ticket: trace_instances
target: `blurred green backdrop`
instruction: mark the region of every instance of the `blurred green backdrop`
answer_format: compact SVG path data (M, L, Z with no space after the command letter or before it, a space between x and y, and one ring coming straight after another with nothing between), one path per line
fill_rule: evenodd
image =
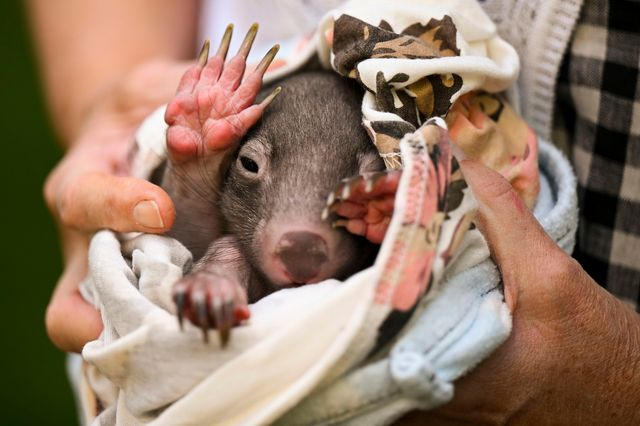
M42 184L49 170L54 166L60 154L45 113L28 33L25 23L22 1L0 1L0 134L2 148L0 170L3 199L0 210L0 221L3 231L4 248L0 257L2 265L2 295L0 299L0 326L3 340L0 361L2 372L1 384L2 425L70 425L77 424L73 399L65 374L64 355L49 342L44 327L44 313L50 294L61 271L61 262L55 226L50 218L42 197Z

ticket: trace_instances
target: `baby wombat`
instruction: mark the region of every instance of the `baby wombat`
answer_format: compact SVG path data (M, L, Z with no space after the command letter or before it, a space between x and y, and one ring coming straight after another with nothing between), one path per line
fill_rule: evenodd
M177 222L170 234L185 244L192 252L196 261L192 271L176 284L174 292L180 319L184 316L204 330L218 328L224 345L231 326L248 317L247 304L281 288L314 283L330 278L344 279L372 262L377 246L321 218L328 196L344 178L384 169L384 165L361 123L360 106L363 92L350 80L330 72L304 72L281 81L282 93L276 98L269 96L260 104L232 99L218 107L210 93L230 76L224 75L241 53L217 71L218 79L203 86L202 81L217 56L202 66L194 83L185 85L185 77L173 102L168 106L166 120L170 126L167 136L169 158L161 183L174 199L177 211ZM219 130L221 120L235 133L228 143L207 140L211 128ZM251 123L242 122L242 114L252 108L260 108L254 121L259 121L246 133ZM235 84L236 93L252 82L255 73L263 73L259 66L239 87ZM220 111L235 102L239 105L226 114ZM216 116L213 124L201 119L208 114ZM194 137L193 146L185 148L188 137ZM199 91L209 90L209 97L200 95Z

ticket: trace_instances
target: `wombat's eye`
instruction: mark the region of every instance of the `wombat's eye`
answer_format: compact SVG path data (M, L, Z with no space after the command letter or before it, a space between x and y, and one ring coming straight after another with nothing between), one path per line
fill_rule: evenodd
M246 156L240 156L240 161L242 165L245 170L251 173L258 173L259 169L259 167L257 163L252 159Z

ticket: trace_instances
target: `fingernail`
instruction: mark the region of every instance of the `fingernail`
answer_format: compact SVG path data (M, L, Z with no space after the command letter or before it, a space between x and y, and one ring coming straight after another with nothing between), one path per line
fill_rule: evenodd
M137 203L133 212L135 221L138 225L150 228L164 228L164 224L158 206L156 202L152 200L145 200Z
M210 46L210 42L207 38L207 40L205 40L198 57L197 63L199 67L204 67L208 61L209 55Z

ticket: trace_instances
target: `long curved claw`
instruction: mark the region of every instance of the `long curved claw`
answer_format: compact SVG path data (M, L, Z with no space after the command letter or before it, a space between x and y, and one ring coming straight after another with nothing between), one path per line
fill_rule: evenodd
M259 26L257 23L253 23L247 33L239 49L237 54L245 58L247 58L252 46L257 34Z
M223 348L227 345L230 338L232 328L236 320L234 314L235 307L233 301L229 300L222 304L221 309L222 313L220 317L221 317L221 321L218 325L218 332L220 340L221 345Z
M216 56L222 57L223 62L225 60L227 55L230 44L232 37L234 25L229 23L226 28L218 49Z
M266 108L275 98L281 91L283 87L279 86L278 85L260 104L261 108Z
M207 64L209 56L210 46L210 40L206 39L204 42L202 47L198 56L197 65L202 68L203 67Z
M173 299L177 309L177 313L178 323L181 331L184 331L184 319L186 300L186 293L183 291L176 291L173 296Z
M204 343L209 343L209 330L215 328L217 329L221 347L226 347L231 337L232 328L249 318L249 313L246 295L246 289L237 281L233 278L224 274L213 273L209 271L192 272L175 284L173 291L173 298L177 308L178 321L181 327L185 318L194 325L201 329Z
M205 298L199 299L194 302L195 304L196 312L199 324L203 334L203 341L207 344L209 341L208 331L209 329L208 310Z
M212 297L210 309L214 322L219 334L221 333L222 327L224 327L224 320L223 303L221 299L218 295L212 295ZM223 342L223 339L221 337L221 344L224 346L226 342Z
M254 71L260 74L264 74L274 59L278 52L280 48L280 44L275 44L265 55L257 66Z

